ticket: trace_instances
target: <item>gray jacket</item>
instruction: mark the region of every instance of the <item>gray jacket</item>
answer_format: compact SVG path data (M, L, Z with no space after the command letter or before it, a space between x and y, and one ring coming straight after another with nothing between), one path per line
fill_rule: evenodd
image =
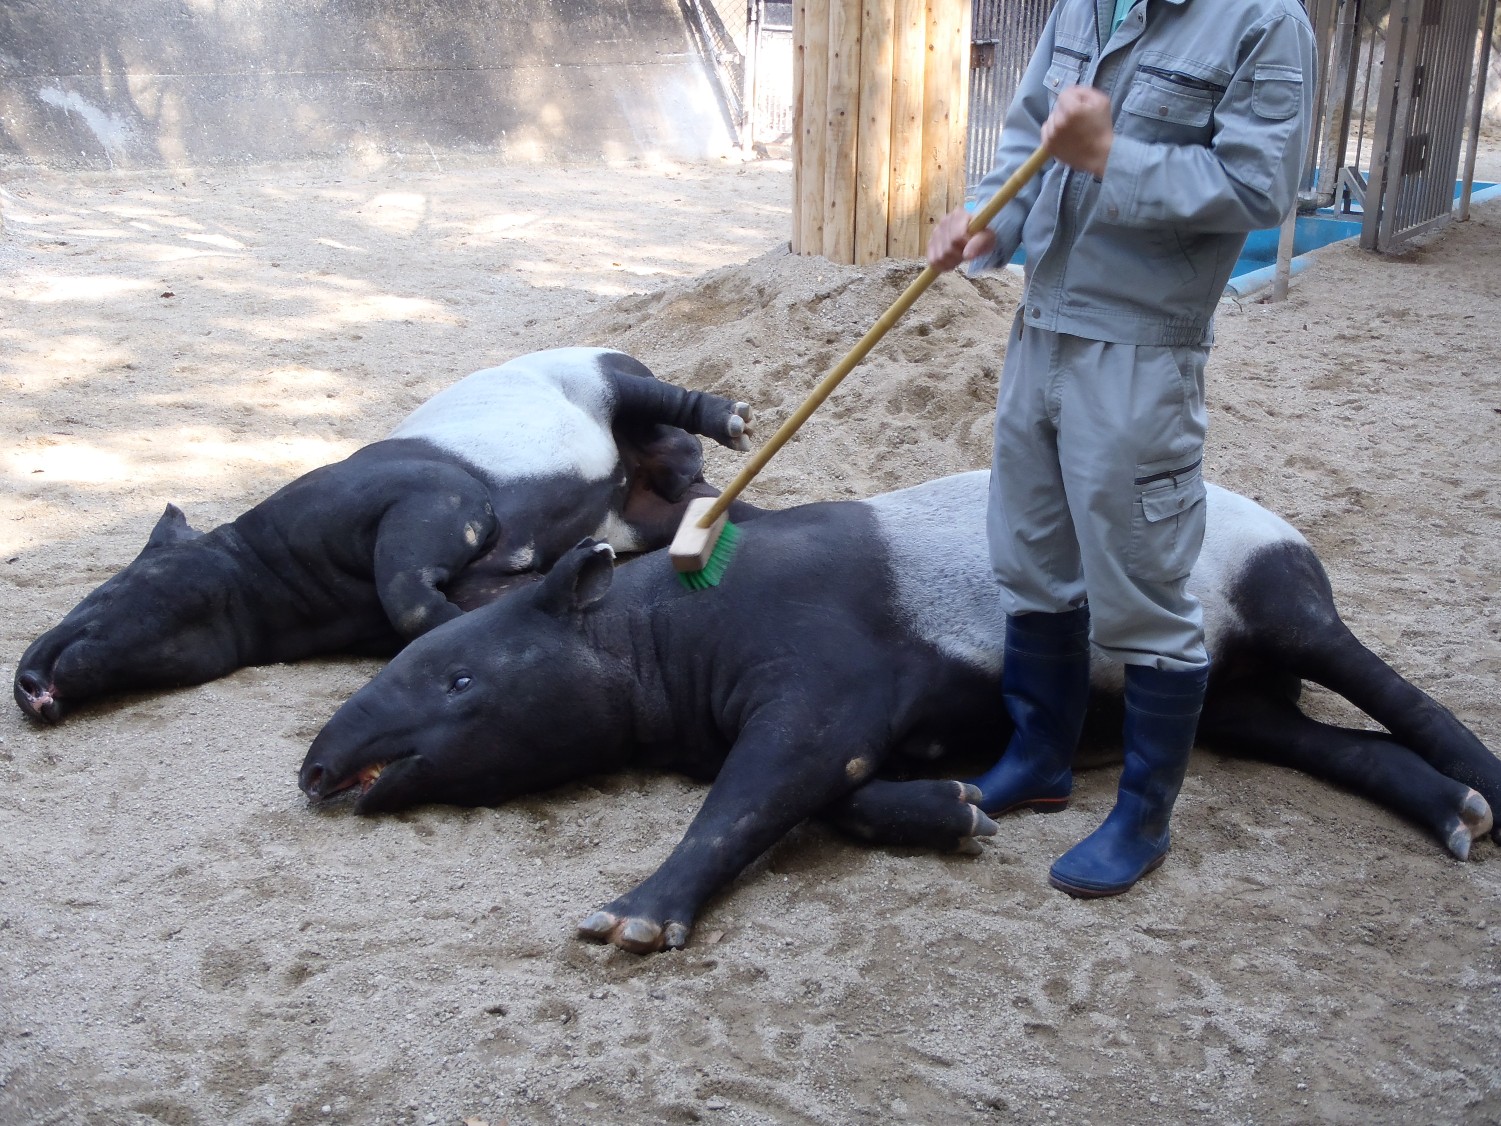
M1312 29L1298 0L1142 0L1107 41L1114 0L1061 0L1054 9L1008 112L994 167L978 188L982 203L1038 145L1041 125L1063 87L1089 82L1110 95L1116 133L1103 180L1052 161L991 224L999 238L995 251L972 265L973 270L1004 264L1022 244L1027 254L1026 325L1120 344L1197 345L1209 340L1212 315L1249 231L1277 225L1295 201L1311 120L1315 65Z

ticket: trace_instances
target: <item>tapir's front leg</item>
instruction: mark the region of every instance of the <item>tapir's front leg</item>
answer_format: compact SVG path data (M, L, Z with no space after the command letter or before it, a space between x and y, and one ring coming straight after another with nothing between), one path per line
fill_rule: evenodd
M585 918L578 927L581 936L611 943L637 954L685 946L702 905L791 829L870 776L876 766L877 740L857 727L804 709L794 716L779 708L776 718L762 711L741 733L687 833L660 868L636 888Z

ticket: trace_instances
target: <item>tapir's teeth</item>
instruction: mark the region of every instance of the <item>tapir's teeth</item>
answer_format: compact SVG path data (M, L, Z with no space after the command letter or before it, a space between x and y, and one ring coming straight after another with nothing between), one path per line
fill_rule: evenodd
M356 776L363 792L370 788L386 767L387 763L383 762L369 764L360 770Z

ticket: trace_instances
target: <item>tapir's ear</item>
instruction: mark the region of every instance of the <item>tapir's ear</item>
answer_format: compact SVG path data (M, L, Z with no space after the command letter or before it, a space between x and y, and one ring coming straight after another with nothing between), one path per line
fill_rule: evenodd
M586 610L598 602L605 594L612 582L615 553L609 544L586 538L558 560L541 584L538 599L543 608L555 613Z
M190 528L182 510L169 502L147 541L146 548L154 548L198 538L202 533Z

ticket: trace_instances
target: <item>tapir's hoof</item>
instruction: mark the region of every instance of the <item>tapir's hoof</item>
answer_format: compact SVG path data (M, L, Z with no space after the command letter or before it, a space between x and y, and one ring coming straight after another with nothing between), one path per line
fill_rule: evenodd
M866 843L923 848L972 855L982 852L978 837L996 835L999 826L977 805L983 794L973 785L952 780L924 779L904 781L875 781L867 784L831 808L831 820L841 829Z
M731 440L725 445L742 453L751 449L749 440L751 411L749 404L742 402L735 402L733 412L727 421L726 428Z
M579 937L610 943L631 953L644 954L685 947L690 933L690 926L679 922L658 923L639 916L620 917L606 910L599 910L582 920L578 927Z
M965 855L980 855L983 850L978 838L997 835L1000 826L981 808L980 803L983 799L983 794L978 787L967 783L961 783L961 799L970 804L972 821L968 833L955 845L954 852Z
M1494 821L1491 808L1482 795L1473 789L1467 792L1457 816L1450 826L1445 843L1450 853L1457 859L1462 861L1468 859L1473 841L1478 840L1493 829Z

